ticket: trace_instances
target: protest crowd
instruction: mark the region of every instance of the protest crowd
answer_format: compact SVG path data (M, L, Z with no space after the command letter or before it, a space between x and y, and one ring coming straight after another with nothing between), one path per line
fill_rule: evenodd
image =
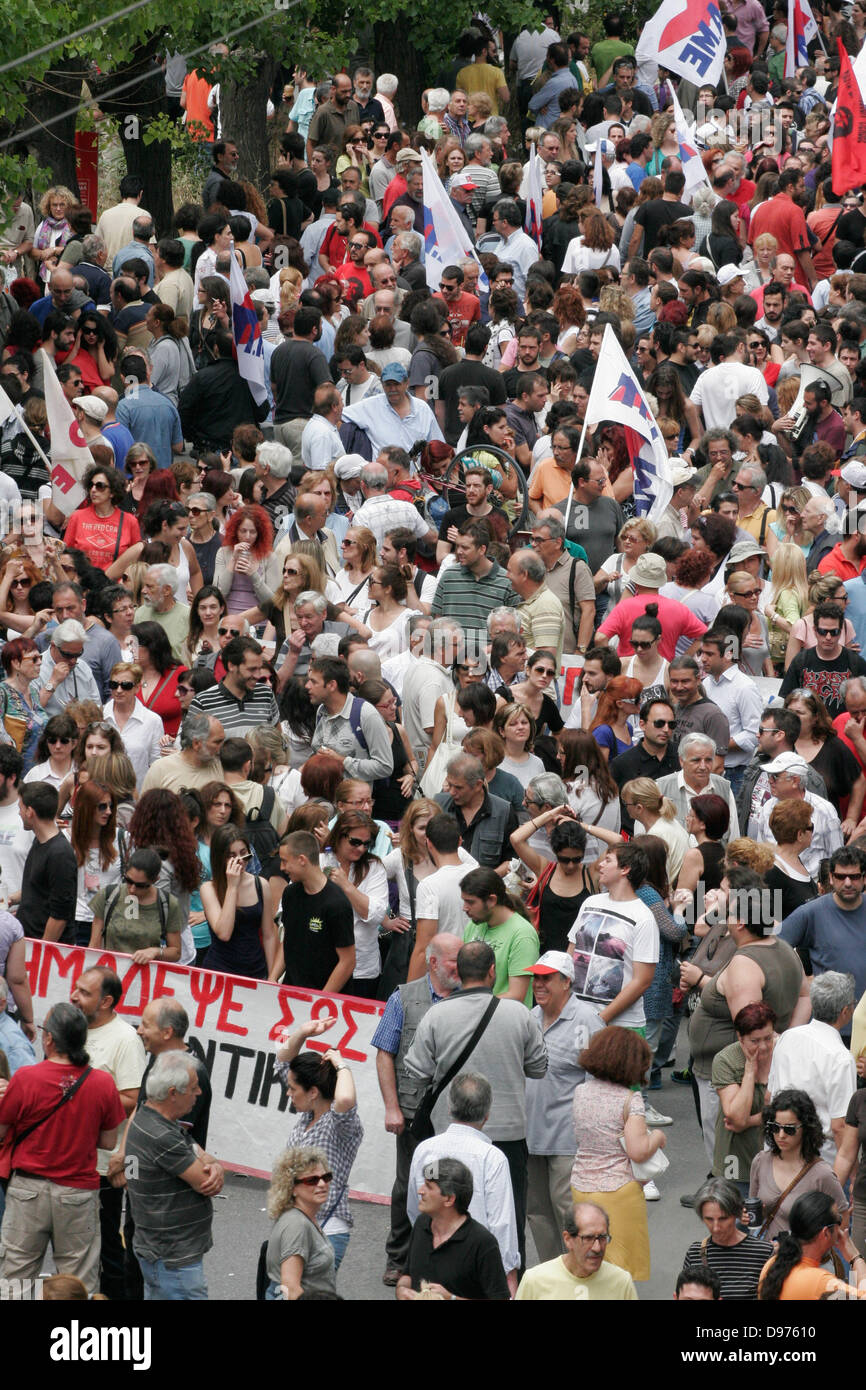
M15 203L0 237L5 286L0 297L0 664L0 1277L36 1278L51 1250L63 1297L201 1301L225 1168L207 1145L212 1086L177 1000L153 999L136 1028L119 1014L122 980L108 965L87 963L36 1028L26 938L378 1002L374 1063L395 1172L381 1277L398 1299L636 1300L652 1268L647 1203L671 1199L683 1240L666 1296L690 1301L866 1298L866 499L866 187L865 6L840 0L723 0L721 11L664 0L642 30L615 11L591 34L539 9L537 25L507 36L478 18L417 110L402 100L397 76L362 66L333 74L289 70L270 184L250 183L212 82L167 65L203 160L200 196L159 233L131 173L99 216L63 186ZM291 1106L268 1192L268 1222L247 1253L264 1301L351 1296L337 1273L352 1235L352 1167L375 1121L359 1104L353 1070L320 1019L286 1029L272 1063ZM682 1128L655 1105L673 1085L690 1087L707 1170L699 1191L672 1194L667 1162Z

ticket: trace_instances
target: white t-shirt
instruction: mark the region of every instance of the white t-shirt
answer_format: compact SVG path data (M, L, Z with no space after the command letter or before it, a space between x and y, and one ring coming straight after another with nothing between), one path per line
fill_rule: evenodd
M736 415L735 402L741 395L755 394L764 406L768 403L768 391L766 381L758 369L739 362L724 362L703 371L694 385L690 399L701 408L706 428L729 428Z
M18 810L17 798L10 806L0 807L0 906L7 907L11 895L20 893L22 885L24 864L34 839L33 833L24 829Z
M478 866L477 862L471 855L464 855L464 862L458 865L444 865L419 883L416 898L416 919L432 919L437 921L437 932L450 932L462 937L468 919L463 909L460 891L460 884L467 873Z
M659 957L659 934L652 912L640 900L614 901L608 893L590 896L582 905L576 923L569 933L569 939L574 945L575 993L601 1011L632 981L635 962L657 964ZM628 1007L612 1021L619 1026L638 1028L646 1024L642 997Z

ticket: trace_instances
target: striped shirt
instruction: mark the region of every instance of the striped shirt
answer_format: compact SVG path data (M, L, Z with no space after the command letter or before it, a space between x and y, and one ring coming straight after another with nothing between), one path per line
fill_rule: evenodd
M465 632L480 631L486 635L486 622L488 614L495 608L500 606L517 607L521 603L504 569L495 560L488 575L478 578L465 566L455 564L441 574L431 608L433 617L447 616L459 621Z
M737 1300L757 1300L758 1281L764 1266L774 1253L772 1243L749 1235L746 1239L731 1247L718 1245L709 1237L704 1248L707 1266L720 1279L722 1299L726 1301ZM682 1268L690 1273L704 1269L701 1241L696 1241L688 1248Z
M127 1137L127 1158L136 1160L128 1166L128 1190L135 1226L134 1250L139 1256L151 1262L163 1260L168 1268L177 1268L198 1262L211 1247L212 1200L196 1192L180 1175L192 1165L196 1157L191 1140L178 1123L162 1116L151 1106L144 1104L134 1115Z
M190 712L207 714L221 721L227 737L244 737L250 729L264 725L276 726L280 719L278 706L270 686L264 682L260 682L242 699L236 698L223 681L196 695L190 706Z

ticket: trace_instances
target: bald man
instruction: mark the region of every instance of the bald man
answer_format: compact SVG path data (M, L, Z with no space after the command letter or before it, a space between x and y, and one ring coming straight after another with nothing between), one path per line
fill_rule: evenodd
M108 407L108 413L101 427L101 432L108 440L114 450L116 465L121 472L125 471L126 454L136 441L128 428L117 420L115 413L119 398L118 394L111 386L103 385L94 389L91 394L102 400Z
M66 267L62 265L51 271L47 293L31 305L30 311L42 327L48 314L54 312L62 312L76 323L83 308L92 309L96 307L87 293L75 287L72 272Z

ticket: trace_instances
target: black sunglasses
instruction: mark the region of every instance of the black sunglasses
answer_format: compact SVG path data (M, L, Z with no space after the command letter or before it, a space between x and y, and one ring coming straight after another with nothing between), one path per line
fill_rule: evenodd
M350 836L346 836L348 844L354 847L362 847L369 848L372 842L370 839L365 840Z
M110 689L114 690L121 689L125 691L130 691L135 688L135 682L131 680L109 680L108 685Z
M150 888L152 885L150 881L146 880L143 882L132 878L127 874L123 876L125 884L130 887L144 890Z

